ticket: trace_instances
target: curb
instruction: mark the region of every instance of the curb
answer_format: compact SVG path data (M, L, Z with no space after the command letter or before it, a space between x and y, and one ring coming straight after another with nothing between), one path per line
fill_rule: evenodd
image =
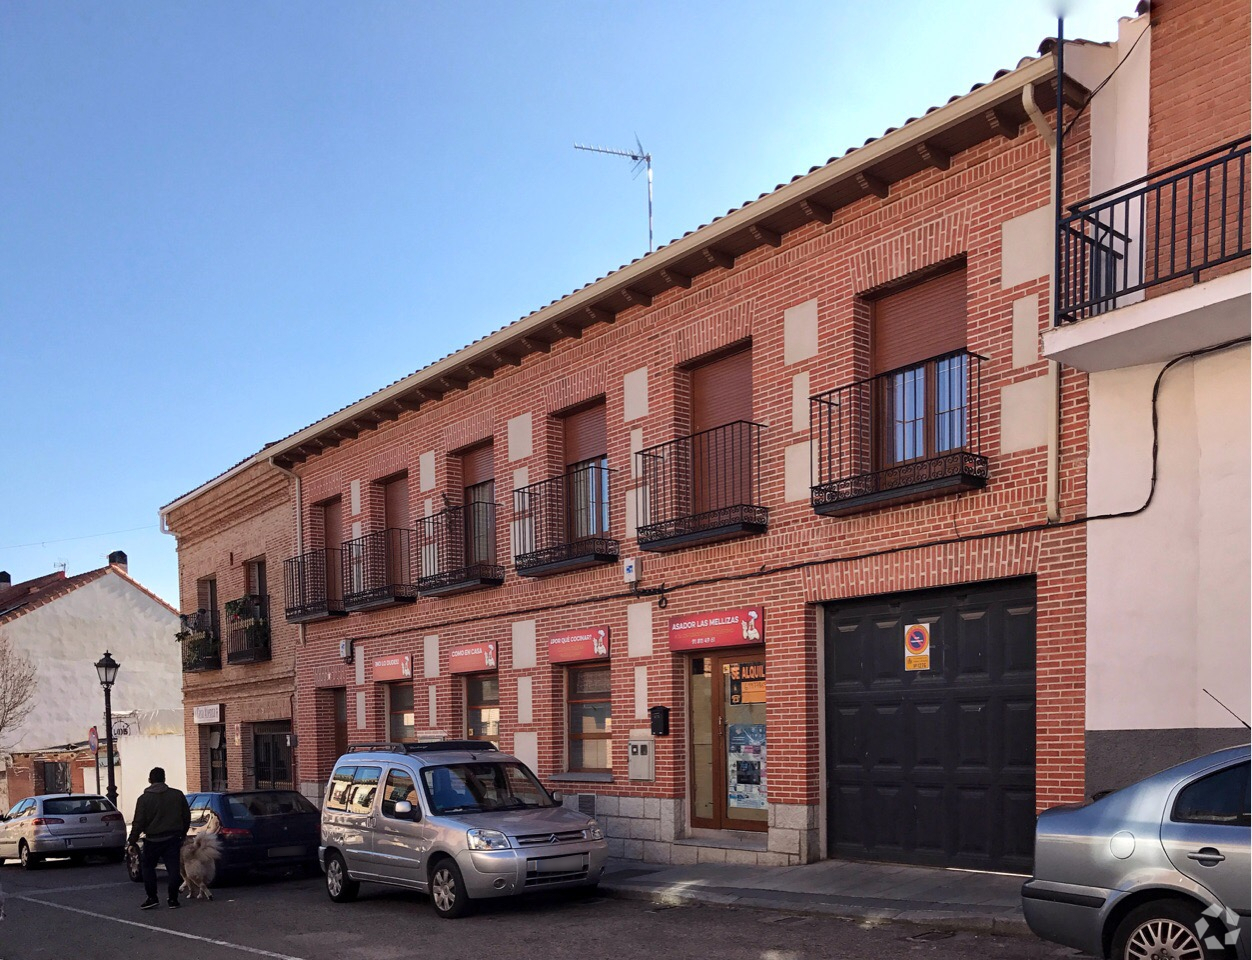
M984 912L966 912L941 904L903 902L898 906L887 906L881 901L870 903L852 898L839 898L810 893L801 894L763 890L739 891L707 887L687 888L667 883L650 884L637 881L620 883L605 878L598 886L600 894L620 899L638 900L670 906L701 904L741 907L856 921L871 921L904 923L929 929L1024 937L1034 937L1020 913L991 914Z

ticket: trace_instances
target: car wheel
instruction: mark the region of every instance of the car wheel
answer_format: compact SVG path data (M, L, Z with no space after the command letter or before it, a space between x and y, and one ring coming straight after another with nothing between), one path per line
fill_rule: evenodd
M458 866L452 859L446 858L438 862L430 874L430 895L433 907L439 916L446 919L453 919L463 916L469 912L472 906L471 900L466 890L463 878Z
M143 881L142 868L140 860L140 853L138 849L132 846L127 848L124 854L125 862L128 876L131 881L138 883Z
M326 864L326 886L328 894L333 901L338 903L349 902L355 899L359 891L360 884L349 876L345 863L341 855L332 851L328 856Z
M1119 924L1114 934L1112 957L1116 960L1136 960L1140 958L1157 957L1173 960L1214 960L1221 955L1207 949L1196 931L1199 911L1191 905L1179 900L1159 900L1141 905L1132 910Z
M31 853L25 840L19 844L19 860L24 869L31 870L37 869L42 863L42 858L35 854Z

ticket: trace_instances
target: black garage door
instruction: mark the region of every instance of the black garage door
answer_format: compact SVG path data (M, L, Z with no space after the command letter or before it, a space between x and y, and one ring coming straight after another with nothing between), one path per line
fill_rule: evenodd
M1035 581L1018 580L841 603L825 608L825 645L829 852L830 856L1020 872L1031 868L1035 814ZM905 671L906 626L929 624L930 669Z

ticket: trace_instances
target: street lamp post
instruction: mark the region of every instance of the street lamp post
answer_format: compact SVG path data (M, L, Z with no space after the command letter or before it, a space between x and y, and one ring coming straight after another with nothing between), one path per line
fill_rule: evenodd
M115 784L114 767L114 753L111 712L111 690L120 665L106 649L104 656L95 664L100 682L104 690L105 710L107 785L106 796L116 808L118 791Z

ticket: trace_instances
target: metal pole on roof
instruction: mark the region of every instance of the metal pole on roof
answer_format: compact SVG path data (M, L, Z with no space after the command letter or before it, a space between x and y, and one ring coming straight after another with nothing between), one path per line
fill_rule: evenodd
M1058 18L1057 35L1057 83L1056 106L1055 167L1054 234L1055 232L1053 284L1051 311L1054 325L1059 323L1060 296L1062 287L1061 248L1062 239L1059 230L1059 225L1063 217L1063 138L1064 130L1063 115L1065 75L1064 70L1064 19L1062 15Z
M653 183L652 156L649 152L645 152L637 136L636 138L637 149L633 151L589 146L575 143L574 148L578 150L616 156L626 157L636 162L635 173L642 167L646 167L648 192L648 215L649 253L653 252L654 248L653 231Z

